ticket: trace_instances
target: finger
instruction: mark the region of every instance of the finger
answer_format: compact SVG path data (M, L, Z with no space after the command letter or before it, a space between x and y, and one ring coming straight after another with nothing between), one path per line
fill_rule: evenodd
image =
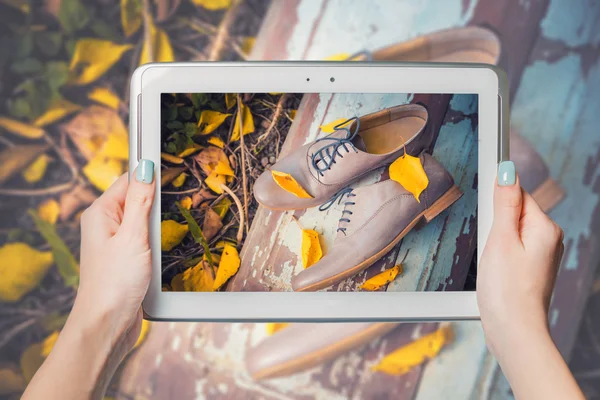
M97 239L105 239L114 235L122 220L123 214L123 207L128 184L126 173L119 178L97 199L93 203L81 216L82 235L82 239L86 239L90 235Z
M515 170L514 164L510 161L506 161L499 164L497 182L494 193L494 214L493 229L502 233L516 236L519 229L519 223L522 211L523 199L522 191L519 184L519 180Z
M155 195L156 183L154 177L154 162L144 159L139 162L138 166L135 170L127 191L123 221L120 230L129 235L141 237L148 237L149 217Z
M526 192L523 192L523 204L522 208L521 219L526 219L534 217L538 217L541 215L546 215L544 212L530 194Z

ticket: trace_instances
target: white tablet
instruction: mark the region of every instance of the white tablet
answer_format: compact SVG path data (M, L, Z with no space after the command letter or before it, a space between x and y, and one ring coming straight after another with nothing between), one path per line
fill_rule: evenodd
M442 64L333 62L257 63L192 63L148 64L136 69L131 81L130 172L141 158L152 160L156 166L157 194L151 216L152 280L142 307L148 320L262 321L367 321L470 319L479 317L475 292L477 264L492 224L492 199L497 163L508 158L508 91L505 73L492 66L473 64Z

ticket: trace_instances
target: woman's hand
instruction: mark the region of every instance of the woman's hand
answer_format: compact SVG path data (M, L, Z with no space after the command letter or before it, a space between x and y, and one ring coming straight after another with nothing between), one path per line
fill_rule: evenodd
M139 334L142 318L141 303L147 291L152 274L151 255L149 240L149 216L153 203L155 190L154 163L148 160L141 160L130 183L124 174L100 197L81 216L81 261L80 284L74 310L83 309L93 318L102 315L110 315L115 324L115 335L120 336L127 332L127 344L129 348L135 343Z
M23 398L59 398L63 399L102 398L107 385L119 364L135 343L139 335L142 321L141 303L147 290L151 276L151 251L149 243L149 217L155 194L154 163L148 160L141 160L130 183L124 174L83 213L81 220L81 248L80 285L72 311L50 354L27 388Z
M582 394L550 336L548 321L548 311L556 277L564 250L562 230L540 208L530 195L521 190L513 162L500 163L494 197L494 222L479 265L477 284L477 295L481 318L488 346L493 355L497 358L517 398L572 399L584 398Z

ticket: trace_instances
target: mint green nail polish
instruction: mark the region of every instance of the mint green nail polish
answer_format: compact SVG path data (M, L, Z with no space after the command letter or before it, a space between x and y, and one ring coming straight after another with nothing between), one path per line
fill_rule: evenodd
M136 170L136 180L140 182L148 184L152 183L154 176L154 162L146 159L139 160L138 166Z
M498 186L510 186L515 184L516 180L516 172L514 163L511 161L504 161L499 164L497 173L498 177Z

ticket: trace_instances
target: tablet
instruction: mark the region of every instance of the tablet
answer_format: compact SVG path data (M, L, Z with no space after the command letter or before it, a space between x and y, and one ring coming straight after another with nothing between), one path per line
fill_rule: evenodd
M141 158L152 160L156 166L157 191L150 222L153 274L143 306L145 317L152 320L259 321L373 321L471 319L479 317L475 292L477 264L492 224L492 201L497 163L508 159L508 88L505 74L494 66L474 64L363 63L355 62L244 63L188 63L148 64L136 69L131 81L130 146L130 172Z

